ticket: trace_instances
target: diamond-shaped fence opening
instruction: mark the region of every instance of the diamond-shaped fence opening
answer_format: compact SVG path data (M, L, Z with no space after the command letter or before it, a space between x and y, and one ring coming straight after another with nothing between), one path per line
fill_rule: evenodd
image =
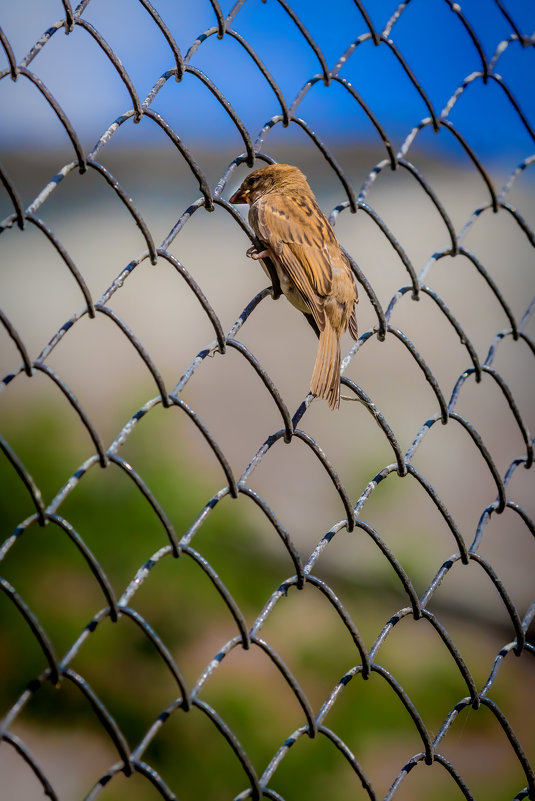
M0 799L306 799L535 799L533 671L534 558L533 489L533 182L535 14L528 4L493 0L461 7L449 0L407 2L240 0L231 9L221 2L51 2L3 5L1 37L1 342ZM228 201L250 168L277 162L301 166L348 255L359 287L358 341L343 338L341 409L334 411L307 392L316 348L313 331L244 254L255 238L243 212Z

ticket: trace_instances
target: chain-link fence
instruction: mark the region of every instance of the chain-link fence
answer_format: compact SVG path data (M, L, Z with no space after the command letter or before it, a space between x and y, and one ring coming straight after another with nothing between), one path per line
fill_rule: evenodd
M3 4L1 107L4 133L1 259L2 386L1 557L1 799L215 799L535 799L531 620L533 616L533 355L532 322L533 218L533 5L490 0L461 7L454 2L248 2L116 3ZM254 232L228 199L251 167L288 160L303 168L349 257L359 286L359 341L345 341L340 411L306 394L316 348L312 331L283 298L275 303L259 268L244 258Z

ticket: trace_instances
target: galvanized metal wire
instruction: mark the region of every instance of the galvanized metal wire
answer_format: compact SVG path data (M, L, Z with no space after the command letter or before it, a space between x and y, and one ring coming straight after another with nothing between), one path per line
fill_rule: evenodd
M251 42L240 33L240 15L248 3L239 0L225 16L218 0L210 0L213 22L182 54L171 26L147 0L140 0L148 25L158 27L169 65L143 100L125 66L101 33L85 16L92 2L84 0L75 8L63 0L61 13L22 59L0 30L6 61L0 80L33 85L61 124L72 146L72 157L25 208L10 172L8 152L0 177L12 210L0 225L3 234L16 226L47 241L79 290L79 305L35 355L5 311L0 311L0 321L15 356L2 384L6 399L17 384L41 378L56 387L89 436L86 458L47 499L6 433L0 440L3 455L33 504L34 513L0 536L0 558L6 565L32 526L56 526L69 537L102 595L103 605L75 635L65 653L58 655L37 608L27 605L24 589L1 577L0 590L18 614L20 630L29 630L42 654L42 668L1 712L2 749L9 749L34 776L41 792L53 799L61 797L30 747L17 732L17 722L46 687L70 686L84 696L113 745L117 759L96 776L84 798L96 799L121 776L144 778L162 799L182 797L144 757L168 718L201 712L229 747L242 770L243 788L235 799L281 798L276 777L283 763L291 775L295 743L304 738L329 740L356 780L346 798L402 799L407 776L424 765L440 765L451 786L451 797L475 798L469 783L446 749L463 709L471 707L474 715L491 714L504 734L504 746L514 753L522 778L511 798L535 800L535 777L527 744L521 741L510 722L510 712L494 701L492 692L507 662L535 655L528 631L535 612L535 601L520 609L498 563L490 563L482 546L488 521L509 510L533 536L534 522L509 487L516 470L533 468L533 441L528 420L506 380L494 366L499 349L509 342L530 373L535 346L527 330L535 305L526 298L524 313L516 313L489 269L464 244L472 228L486 213L511 219L518 236L535 247L535 230L509 199L515 183L535 162L529 152L519 165L510 165L510 177L501 190L454 122L454 107L470 84L498 87L533 142L533 109L524 109L497 69L508 47L534 48L535 40L503 2L495 1L511 32L490 55L480 38L477 19L469 19L458 4L442 0L459 22L459 36L469 36L478 68L464 79L441 111L436 108L396 42L396 31L412 3L402 2L381 30L372 24L371 4L355 0L360 22L352 18L352 43L332 66L289 2L278 3L318 62L318 68L293 99L286 96ZM355 370L342 378L343 392L360 402L351 405L360 416L363 407L392 450L392 461L368 478L357 494L346 486L329 455L329 441L319 442L305 427L313 398L307 394L295 412L260 360L239 336L273 292L267 287L234 313L235 324L226 333L215 297L207 297L197 279L170 250L195 215L218 208L255 243L252 230L228 201L241 164L251 167L273 162L269 139L274 128L298 126L336 177L339 197L329 217L334 225L348 212L368 217L407 274L387 305L380 303L373 282L348 251L362 296L369 300L377 321L364 331L343 360L343 371ZM108 447L72 389L50 363L53 352L85 320L104 318L120 331L153 379L155 393L125 422ZM222 472L223 482L186 531L176 530L154 488L149 486L120 452L142 420L161 408L179 411L196 427ZM137 744L131 746L109 707L74 666L99 627L107 619L131 618L177 687L174 700L157 714ZM112 465L121 470L151 507L169 543L147 556L127 586L114 586L93 550L62 513L67 501L99 467L106 473ZM98 300L73 257L43 216L69 174L77 170L84 178L95 173L121 202L144 238L145 249L128 262ZM136 594L154 579L153 567L172 556L191 561L218 592L237 634L219 645L193 682L186 680L177 657L136 608ZM168 263L198 302L198 314L206 317L214 336L189 364L181 364L173 387L166 383L155 359L112 305L127 280L146 261ZM292 575L282 574L251 623L196 541L206 522L224 498L248 498L258 508L291 560ZM270 661L300 707L301 724L278 743L260 772L234 729L206 699L206 688L235 649L258 650ZM150 119L168 139L200 188L163 240L157 241L132 198L102 161L112 137L130 120ZM213 432L211 423L184 399L184 390L211 357L226 358L234 352L258 377L276 409L280 421L237 473ZM59 35L69 36L78 28L90 36L117 73L132 103L110 123L92 149L85 148L72 121L39 76L39 57ZM333 611L354 645L354 662L315 710L300 680L262 632L286 597L311 587ZM310 548L305 554L279 516L276 497L269 505L250 480L278 441L308 449L340 499L341 517L325 532L310 531ZM375 677L385 685L393 703L402 704L422 745L416 753L399 744L399 763L382 765L390 778L386 795L378 790L350 746L328 724L331 710L344 707L348 685ZM449 554L435 566L432 582L419 591L399 554L367 519L367 504L387 478L417 483L449 532ZM347 531L369 540L391 567L406 603L389 611L369 645L330 582L315 574L334 543ZM479 568L507 614L510 635L492 656L483 685L473 677L460 645L432 604L443 582L460 564ZM416 625L429 625L444 646L444 659L452 659L464 688L434 736L426 722L426 709L417 708L401 681L383 660L383 648L398 625L411 616ZM221 163L218 182L213 186L178 131L153 106L160 91L170 79L180 84L186 75L206 88L230 118L244 146L229 163ZM415 430L412 443L405 453L394 426L358 382L360 354L375 341L381 345L395 339L433 394L436 411ZM431 480L412 462L439 422L449 430L461 429L478 452L481 471L494 483L494 497L479 510L476 531L459 524ZM360 187L341 168L329 147L299 114L302 101L317 82L346 91L366 116L386 154L370 167ZM391 54L427 110L424 119L411 121L398 153L387 130L355 85L342 72L366 42ZM418 269L403 246L403 231L397 237L373 206L369 196L376 181L386 172L413 179L444 225L448 241ZM431 182L410 160L419 133L427 128L455 137L486 189L487 200L460 225L454 223ZM233 39L244 51L281 106L256 135L250 132L217 84L217 76L208 76L191 62L212 37ZM399 322L399 309L420 299L433 305L465 349L465 366L452 386L444 386ZM469 339L470 320L458 319L434 285L434 268L448 258L461 260L482 279L480 294L471 299L475 316L481 297L495 305L498 326L483 352ZM524 445L504 471L476 424L458 410L464 389L473 384L496 387ZM163 615L176 615L171 599ZM12 644L3 636L3 647L8 654ZM219 798L234 796L223 786ZM269 15L275 3L269 2L263 12ZM525 716L534 715L526 700ZM118 553L129 544L116 542ZM324 7L316 13L338 13Z

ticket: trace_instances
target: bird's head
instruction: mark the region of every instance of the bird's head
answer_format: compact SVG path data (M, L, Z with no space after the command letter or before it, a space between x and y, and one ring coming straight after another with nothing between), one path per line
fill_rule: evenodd
M275 164L265 166L250 173L230 199L230 203L237 204L252 204L260 197L270 192L283 192L299 188L311 192L305 176L296 166L285 164Z

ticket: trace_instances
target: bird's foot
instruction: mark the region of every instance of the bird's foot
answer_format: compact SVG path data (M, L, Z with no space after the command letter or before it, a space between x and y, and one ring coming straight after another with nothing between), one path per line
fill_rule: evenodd
M246 256L255 260L266 258L269 256L268 250L264 250L260 251L257 250L256 246L252 245L246 252Z

